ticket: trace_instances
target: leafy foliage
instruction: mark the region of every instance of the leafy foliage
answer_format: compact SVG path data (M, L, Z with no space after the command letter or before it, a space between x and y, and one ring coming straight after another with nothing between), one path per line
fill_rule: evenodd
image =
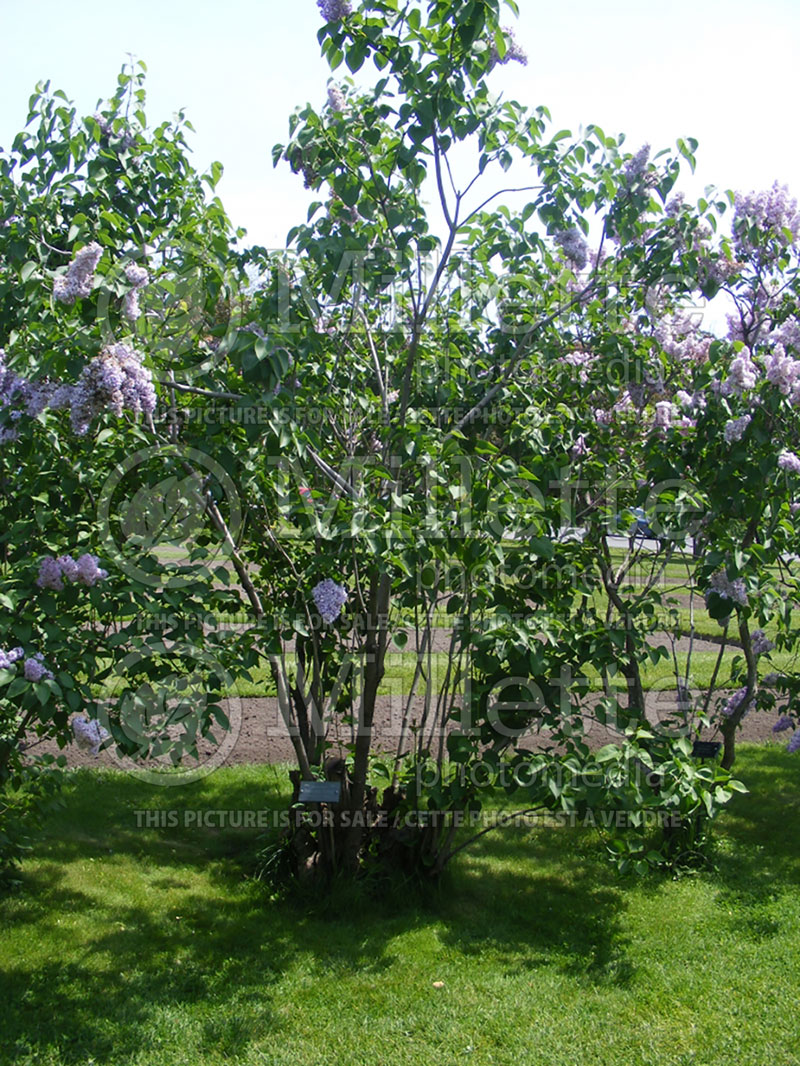
M793 648L796 539L791 508L797 472L797 209L777 187L762 200L710 192L693 208L674 195L682 163L693 165L693 140L653 157L590 125L579 136L552 128L547 108L528 109L491 91L494 67L521 56L495 0L419 3L344 4L319 32L330 69L376 67L374 85L330 84L327 106L298 109L273 160L287 163L319 196L282 251L242 247L213 191L222 168L199 177L187 162L183 120L147 130L142 71L124 71L110 104L81 121L63 94L41 87L31 101L31 121L0 165L0 344L14 378L2 405L3 635L52 662L54 677L28 691L5 679L6 745L0 768L23 765L19 744L29 729L67 741L70 713L86 710L105 725L120 753L175 763L226 720L218 699L229 681L268 663L302 780L325 774L343 785L333 833L313 833L297 866L355 871L370 857L440 871L453 852L455 814L481 810L475 773L526 783L529 804L568 814L607 809L625 814L609 845L623 868L677 860L730 796L736 729L749 709L788 696L780 708L794 715L794 678L759 690L760 628L777 628L777 649ZM738 703L693 689L672 648L652 644L662 602L661 577L675 560L685 566L687 590L706 593L709 612L740 645ZM397 747L378 765L372 737L390 647L414 650L413 689L397 700ZM97 553L110 573L100 586L52 592L34 586L37 564L76 548ZM676 664L674 713L656 725L647 714L641 664L672 654ZM92 241L102 249L90 295L62 305L53 295L72 255ZM114 393L114 346L156 388L154 409ZM692 308L717 293L727 293L735 314L726 340L702 331ZM64 409L97 380L108 408L77 436ZM697 765L690 739L716 718L725 743L722 768ZM584 735L588 720L617 728L622 742L593 753ZM345 610L318 613L312 591L327 582ZM646 813L668 814L676 831L651 840ZM409 818L424 809L443 816L434 830L411 831ZM223 630L208 621L245 608L249 624ZM588 700L588 667L604 678L604 699ZM449 655L442 680L430 671L434 645ZM628 536L644 514L651 538ZM615 535L629 546L622 563L611 549Z

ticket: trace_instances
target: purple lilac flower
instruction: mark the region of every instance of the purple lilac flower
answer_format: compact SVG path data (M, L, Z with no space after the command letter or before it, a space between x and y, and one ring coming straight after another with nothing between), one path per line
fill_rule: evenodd
M339 615L348 595L346 589L329 578L327 578L317 584L312 591L315 604L325 623L332 623Z
M53 674L44 666L42 653L37 653L34 657L28 658L24 663L24 676L26 680L35 683L41 681L43 677L53 679Z
M327 23L337 22L352 13L352 8L350 0L317 0L317 5L323 17Z
M745 431L752 420L750 414L746 414L737 419L728 421L725 426L724 431L724 436L726 443L730 444L741 440Z
M755 655L760 655L765 654L772 650L774 645L766 636L762 629L757 629L752 632L751 638L752 650Z
M782 343L777 343L766 357L765 362L766 376L768 381L777 387L784 396L788 396L792 393L800 378L800 361L793 358L788 355Z
M690 314L661 318L654 330L654 336L666 355L680 362L687 362L701 365L707 361L713 336L701 333Z
M79 747L90 750L96 757L99 753L100 746L111 736L107 730L100 725L96 720L91 720L85 717L75 717L71 723L74 737Z
M63 579L91 587L108 576L108 572L98 566L99 558L86 552L76 561L69 555L61 555L57 559L48 556L41 560L39 574L35 583L41 588L48 588L58 591L64 590Z
M105 579L108 575L107 571L98 567L98 557L87 553L78 558L76 565L77 572L76 577L78 582L89 587L93 586L99 581Z
M41 588L48 588L57 591L63 590L62 569L57 559L47 556L42 559L40 565L39 572L36 582L37 586Z
M710 578L710 586L706 593L706 600L712 590L723 598L729 599L737 603L741 606L747 606L748 601L746 589L742 578L737 578L732 581L728 578L725 571L719 571Z
M800 214L797 208L797 201L789 197L788 188L775 182L770 190L746 195L739 193L735 194L734 245L737 254L745 257L757 249L757 244L752 240L750 231L754 227L777 242L783 248L795 244L800 233Z
M57 562L61 570L62 575L70 581L76 581L78 578L78 565L70 555L62 555L57 558Z
M513 27L503 26L502 31L506 38L506 50L504 56L500 58L496 42L492 41L490 48L489 70L493 69L498 63L504 65L512 61L518 62L525 67L528 62L528 55L516 40Z
M5 353L0 348L0 407L10 407L19 400L24 403L28 416L35 417L47 407L55 409L70 409L72 429L81 436L87 432L93 418L107 409L119 417L125 408L137 413L153 413L157 399L150 372L143 366L141 354L120 342L107 347L84 368L76 385L29 382L4 368ZM17 430L2 430L0 440L16 439Z
M330 85L327 90L328 102L330 109L335 112L340 113L344 111L346 104L345 97L341 89L335 85Z
M730 717L738 710L745 700L747 693L747 687L745 686L736 691L728 700L722 709L721 713L726 717ZM750 698L746 701L749 705Z
M74 390L72 401L71 421L74 431L80 435L86 434L93 418L107 408L119 417L126 408L136 413L142 412L151 413L155 408L156 396L150 373L143 365L139 353L123 344L119 343L108 346L84 369Z
M798 728L790 739L787 746L786 752L793 753L800 749L800 728Z
M22 647L17 647L8 652L0 649L0 669L10 669L17 661L23 657L24 652Z
M682 212L685 201L685 195L681 192L679 192L670 198L666 205L666 213L668 217L676 217Z
M10 407L16 399L17 394L23 390L24 386L24 379L20 378L16 373L5 366L6 352L0 347L0 406Z
M743 351L733 359L730 368L728 382L732 390L739 394L756 387L758 371L750 356L749 352Z
M794 453L788 450L781 453L777 460L779 468L795 474L800 474L800 458Z
M566 258L580 271L586 266L588 255L588 245L581 232L577 227L572 227L557 234L554 239L556 244L561 248Z
M571 458L576 459L585 456L589 450L586 443L586 439L584 434L579 434L571 450Z
M126 295L124 299L123 312L126 318L131 322L135 322L141 315L138 290L148 282L149 276L146 269L134 263L126 265L125 272L126 278L133 287Z
M789 716L783 713L775 723L772 728L773 733L779 733L794 728L794 720Z
M588 379L590 369L597 360L597 356L589 352L577 351L573 351L560 358L558 362L578 369L578 377L581 382L585 383Z
M629 159L624 168L624 175L626 183L629 187L645 172L650 154L650 145L645 143L636 154Z
M93 242L76 253L69 267L66 275L56 277L53 284L53 297L60 302L70 305L74 303L76 298L90 295L94 279L94 272L102 254L102 248L97 242Z

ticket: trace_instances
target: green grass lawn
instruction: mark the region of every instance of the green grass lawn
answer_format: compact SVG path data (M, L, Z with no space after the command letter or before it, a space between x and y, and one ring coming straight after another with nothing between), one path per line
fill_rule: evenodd
M385 675L378 695L407 695L411 688L415 670L415 654L407 651L387 654ZM275 696L275 687L268 669L259 668L252 671L252 679L238 679L229 694L242 698ZM671 656L653 664L647 661L642 668L642 680L646 691L672 689L675 683L674 665ZM694 651L691 660L691 675L694 687L703 688L710 684L719 653L711 651ZM759 673L763 676L771 672L796 666L796 655L792 653L771 653L770 659L761 658ZM718 676L716 687L724 689L732 684L730 677L732 661L737 652L735 647L726 651ZM447 654L442 652L431 655L431 664L435 691L444 679L448 660ZM590 680L590 691L602 691L602 681L598 671L587 666L583 674ZM677 658L682 677L686 669L687 654L679 651ZM624 690L624 684L620 676L619 684ZM422 691L421 683L417 692Z
M18 1066L284 1064L288 1066L442 1064L598 1066L717 1066L730 1060L742 1066L800 1064L797 1009L800 992L800 850L797 845L798 761L778 746L742 747L736 773L751 787L717 823L713 868L680 878L619 879L605 862L598 836L588 829L508 828L491 833L456 859L442 886L423 896L408 891L370 902L363 892L338 891L330 906L308 899L276 903L241 872L255 832L185 827L183 811L254 810L280 803L285 782L275 767L225 769L193 785L157 789L122 774L76 772L24 872L22 890L0 903L0 1063ZM136 810L178 810L176 828L137 828Z

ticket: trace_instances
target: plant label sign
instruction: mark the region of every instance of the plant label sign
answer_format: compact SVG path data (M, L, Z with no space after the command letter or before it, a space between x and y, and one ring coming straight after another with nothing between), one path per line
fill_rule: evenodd
M298 800L302 803L325 803L334 804L340 802L341 782L329 781L301 781Z
M715 758L719 753L721 746L721 742L695 741L692 750L692 756L703 759L710 758Z

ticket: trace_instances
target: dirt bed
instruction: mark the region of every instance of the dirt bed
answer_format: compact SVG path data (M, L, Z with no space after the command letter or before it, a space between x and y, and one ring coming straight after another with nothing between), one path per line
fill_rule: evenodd
M199 762L188 758L182 766L188 776L207 773L221 765L231 765L294 762L294 749L274 698L250 698L223 702L231 723L230 734L218 730L217 743L201 741ZM379 697L376 714L374 749L394 754L398 745L405 700L399 696ZM68 766L136 769L130 761L121 760L111 749L95 756L72 743L61 752L53 742L36 744L32 751L66 755ZM774 716L761 713L754 713L745 717L738 738L746 742L765 742L773 739ZM665 720L674 708L674 692L648 693L646 707L649 720L654 723ZM620 733L599 724L587 714L584 719L587 742L593 750L619 739ZM337 723L328 736L337 752L353 739L350 727ZM547 743L547 733L532 733L521 740L520 746L531 750ZM421 720L423 708L419 699L413 708L417 721ZM704 733L704 739L722 739L712 731ZM408 749L413 737L406 737L403 747Z

